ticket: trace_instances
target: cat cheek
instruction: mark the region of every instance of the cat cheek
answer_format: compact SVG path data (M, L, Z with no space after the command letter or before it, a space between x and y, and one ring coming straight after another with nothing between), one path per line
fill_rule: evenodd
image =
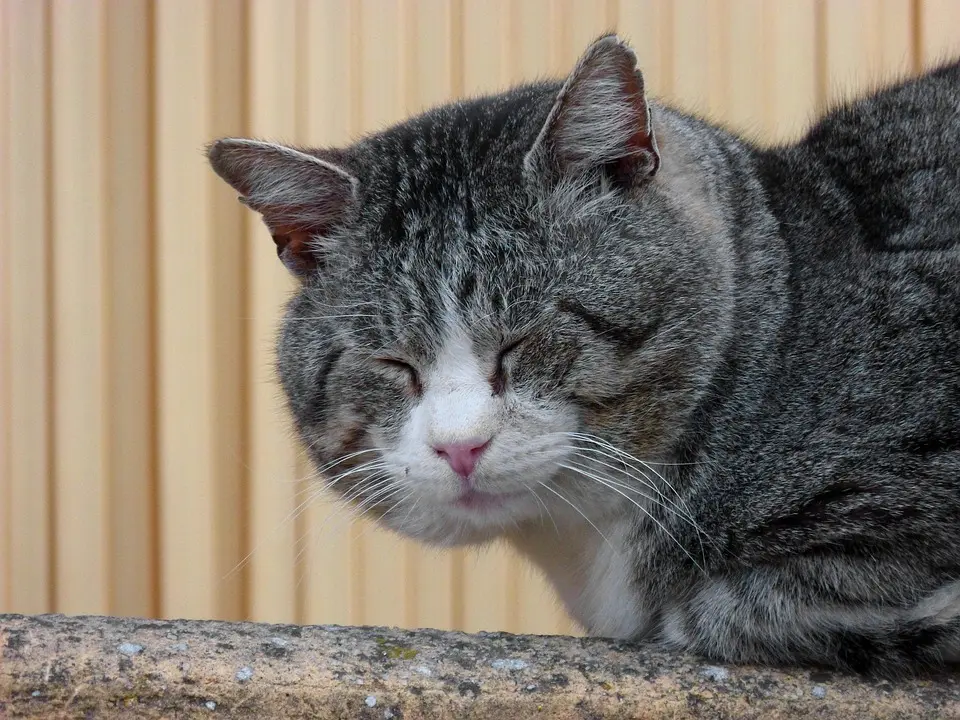
M309 446L319 464L323 465L330 461L358 451L363 449L368 434L367 429L367 424L359 414L347 408L341 408L331 414L323 425L309 432L310 438Z

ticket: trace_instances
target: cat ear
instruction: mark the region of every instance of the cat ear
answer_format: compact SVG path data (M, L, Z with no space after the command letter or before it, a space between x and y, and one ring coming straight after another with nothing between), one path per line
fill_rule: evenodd
M207 156L215 172L241 195L241 202L260 213L276 244L278 255L286 267L298 275L304 275L316 269L322 261L323 239L331 230L345 223L355 206L358 180L338 165L311 154L286 146L247 139L228 138L216 141L208 147Z
M636 66L636 57L632 50L615 35L607 35L597 40L589 47L563 85L540 133L524 160L524 173L529 180L536 182L555 182L562 177L603 168L615 182L629 186L653 176L659 168L660 159L641 73Z

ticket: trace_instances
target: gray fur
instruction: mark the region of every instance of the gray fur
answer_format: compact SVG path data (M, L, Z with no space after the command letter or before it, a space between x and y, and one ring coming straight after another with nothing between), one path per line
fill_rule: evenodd
M305 227L322 257L290 304L279 340L279 373L301 436L337 491L397 531L432 544L453 545L506 537L545 571L569 609L588 631L647 640L729 661L804 662L892 675L960 660L960 64L950 65L830 112L795 145L764 150L700 120L647 101L630 50L609 36L591 47L566 83L543 83L438 108L337 151L305 150L352 184L331 207L329 187L294 187L288 193L298 208L311 188L323 209L323 231ZM496 513L456 513L446 501L458 481L434 458L427 472L396 464L408 431L445 368L441 355L461 330L477 367L490 376L489 398L481 402L494 442L475 473L479 490L523 494ZM243 195L281 194L311 160L225 139L211 148L213 166Z

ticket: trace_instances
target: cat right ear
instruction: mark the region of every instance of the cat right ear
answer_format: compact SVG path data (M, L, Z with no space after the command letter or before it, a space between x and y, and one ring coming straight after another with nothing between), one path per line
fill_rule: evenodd
M642 77L636 66L636 57L632 49L615 35L606 35L595 41L585 52L563 85L536 140L524 159L524 174L528 181L553 184L562 178L600 170L618 185L630 187L655 175L661 163Z
M297 275L303 276L315 270L322 264L323 240L331 231L347 222L356 205L358 180L340 166L303 151L282 145L241 138L225 138L212 143L207 150L207 156L215 172L241 195L241 202L260 213L276 244L278 256L287 268Z

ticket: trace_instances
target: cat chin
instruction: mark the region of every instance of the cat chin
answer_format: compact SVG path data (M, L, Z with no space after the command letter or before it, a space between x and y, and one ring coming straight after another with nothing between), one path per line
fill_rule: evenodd
M445 523L438 523L429 527L419 526L415 528L402 526L384 519L380 522L386 527L403 536L428 546L440 549L450 549L460 547L482 545L493 541L503 535L503 526L478 527L463 524Z
M429 546L441 549L481 545L494 541L504 536L506 529L526 520L519 512L506 510L495 512L471 513L463 511L441 511L431 514L404 517L404 512L399 512L395 515L381 516L377 521L384 527L403 536Z

